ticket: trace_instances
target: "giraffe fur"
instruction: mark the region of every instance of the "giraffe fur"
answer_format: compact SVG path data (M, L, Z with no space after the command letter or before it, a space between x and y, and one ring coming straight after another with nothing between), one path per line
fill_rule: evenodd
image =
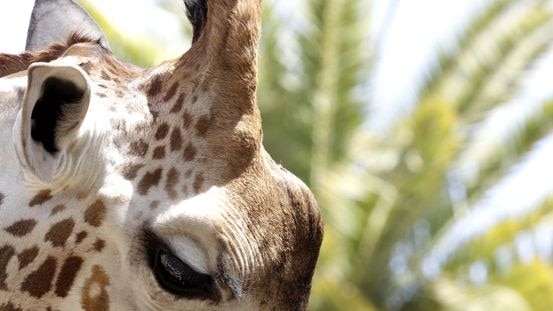
M261 3L257 0L211 0L185 1L184 6L195 31L192 47L177 59L167 61L154 68L144 69L122 61L113 54L99 28L82 9L69 0L37 0L28 38L32 50L16 55L0 54L0 183L0 311L71 310L81 311L180 310L263 310L302 311L307 309L313 275L323 237L323 220L314 196L305 184L273 160L263 147L261 119L255 96L257 83L257 53L261 24ZM62 8L65 15L82 17L78 23L57 23ZM46 15L44 9L58 1L65 3ZM45 46L39 39L50 38Z

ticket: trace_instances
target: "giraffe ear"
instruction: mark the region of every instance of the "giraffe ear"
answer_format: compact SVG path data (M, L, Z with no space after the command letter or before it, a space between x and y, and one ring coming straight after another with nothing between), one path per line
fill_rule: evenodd
M67 39L73 33L77 33L88 36L95 40L98 39L104 48L109 48L109 44L99 27L91 17L78 5L71 0L35 0L28 30L26 45L26 50L31 51L35 51L43 49L54 42Z
M36 177L45 183L51 182L65 152L77 136L88 110L90 99L90 87L85 73L77 66L57 65L45 63L35 63L28 69L28 84L23 106L18 117L17 136L19 157L25 167Z

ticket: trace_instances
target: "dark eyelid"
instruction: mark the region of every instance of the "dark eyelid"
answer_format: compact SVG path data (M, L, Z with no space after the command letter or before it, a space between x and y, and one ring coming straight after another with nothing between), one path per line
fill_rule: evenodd
M158 283L164 289L178 298L182 298L206 300L210 300L218 303L222 297L216 285L213 277L207 274L201 273L195 270L187 263L176 256L174 251L156 234L150 230L144 230L143 237L143 243L148 264ZM185 290L186 293L181 295L175 292L179 291L174 288L170 288L159 279L156 273L157 266L159 263L157 261L159 254L168 254L175 258L175 260L179 260L189 277L192 273L194 279L201 280L206 284L195 290Z

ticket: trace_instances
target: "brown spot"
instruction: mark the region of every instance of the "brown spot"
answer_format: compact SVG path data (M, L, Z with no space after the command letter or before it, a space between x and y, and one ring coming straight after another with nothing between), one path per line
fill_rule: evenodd
M161 92L162 86L162 76L160 75L156 75L151 82L147 91L147 96L149 97L153 97L157 95Z
M0 194L0 205L2 205L4 201L5 197L5 195L1 193Z
M33 230L37 223L37 221L32 219L26 219L28 220L23 220L16 222L10 226L5 229L5 231L13 235L18 237L22 237L28 234Z
M97 239L93 246L94 248L97 252L101 252L105 247L106 246L106 242L105 241L101 239Z
M137 177L138 171L145 165L141 164L126 164L122 170L122 174L124 178L128 180L132 180Z
M85 63L84 63L79 66L86 72L86 73L90 75L92 71L93 67L91 63L89 62Z
M9 246L5 246L1 248L0 249L0 290L7 290L7 285L6 287L5 281L8 275L7 274L7 267L11 259L15 254L15 250L13 247Z
M145 212L141 211L137 213L134 218L137 221L139 221L143 218L144 214L144 213Z
M156 200L155 200L151 202L149 207L151 208L149 209L157 209L160 205L160 201Z
M19 263L19 270L21 270L27 266L35 260L39 253L39 250L37 246L34 246L23 251L19 254L17 256Z
M52 211L51 210L50 216L53 216L63 211L64 209L65 211L66 206L62 204L55 206Z
M153 187L158 186L162 176L162 169L158 169L154 171L146 173L142 178L139 183L138 186L139 193L142 195L147 195L149 189Z
M96 95L101 98L105 98L108 96L105 94L100 92L96 92Z
M13 304L9 302L6 304L4 304L0 306L0 311L23 311L23 309L18 308L13 305Z
M195 159L197 152L195 147L190 143L189 143L184 150L183 156L185 161L191 161Z
M169 90L166 94L164 98L163 99L164 102L167 102L171 100L175 95L177 91L178 87L178 83L176 82L174 82Z
M200 190L203 185L203 184L205 180L202 174L200 173L198 173L195 177L193 185L193 190L194 188L195 193L199 193Z
M143 135L150 129L151 125L151 122L149 121L142 121L137 124L136 123L135 129L138 134ZM132 110L135 108L132 106L127 106L127 111Z
M179 173L175 168L171 168L169 172L168 172L165 189L168 195L171 199L175 199L177 195L176 191L174 189L177 185L179 181L180 174Z
M88 235L89 234L85 231L83 231L79 232L76 236L76 243L79 244L83 242L81 241L85 241L84 240Z
M154 121L154 123L158 121L157 120L159 116L159 111L151 110L150 109L150 113Z
M49 230L45 236L45 241L50 241L54 247L64 247L67 240L71 235L75 225L75 221L69 218L61 221L51 226Z
M75 198L80 201L85 199L89 197L90 193L89 192L81 191L76 194Z
M143 157L145 156L149 148L148 144L146 143L141 139L141 140L132 143L129 148L132 155Z
M181 190L183 194L188 195L189 193L188 189L188 185L186 184L185 183L182 187L182 190Z
M83 263L83 259L81 257L74 256L67 258L62 267L58 276L55 286L55 291L56 295L63 298L67 296L73 285L75 279Z
M192 176L193 173L191 169L187 170L184 176L187 180L188 179Z
M111 80L111 76L104 70L102 70L101 73L101 77L102 79L110 81Z
M107 213L107 209L105 205L102 200L98 200L95 202L86 209L84 217L85 221L86 222L92 226L97 227L101 226L105 218Z
M191 125L193 120L192 116L189 112L185 111L183 115L182 124L183 128L185 129L189 129Z
M200 86L200 91L203 93L207 93L209 90L210 85L207 80L203 80Z
M119 66L117 66L113 63L112 62L114 61L108 60L108 62L110 66L110 67L107 68L110 74L114 75L112 76L117 76L118 74L117 67Z
M153 159L157 159L157 160L165 158L166 153L165 152L165 148L164 146L160 146L155 149L154 150L153 155Z
M161 140L165 138L167 135L169 131L169 125L166 123L162 123L158 128L156 132L155 137L157 140Z
M179 128L174 128L171 134L170 144L171 150L172 152L180 150L182 147L183 140L182 139L181 133Z
M207 116L204 115L197 121L196 126L196 130L198 135L204 138L207 133L211 124L211 118Z
M198 101L198 96L196 93L192 98L191 104L193 105L194 104Z
M127 125L126 121L121 119L115 119L112 121L113 127L113 129L117 131L124 131L126 134L126 129Z
M81 301L81 305L84 311L96 311L100 310L105 311L109 311L109 307L110 301L108 293L107 288L110 284L109 276L105 272L100 266L96 265L92 267L92 273L90 277L86 280L82 290Z
M52 199L51 190L47 189L48 190L43 190L33 197L29 204L30 207L34 207L35 206L40 205Z
M182 109L184 105L185 95L181 93L177 100L175 104L170 111L170 113L179 113Z
M21 286L21 290L27 292L32 296L36 298L40 298L51 290L52 286L52 282L56 272L57 266L57 260L53 257L48 257L37 270L28 275L25 279Z

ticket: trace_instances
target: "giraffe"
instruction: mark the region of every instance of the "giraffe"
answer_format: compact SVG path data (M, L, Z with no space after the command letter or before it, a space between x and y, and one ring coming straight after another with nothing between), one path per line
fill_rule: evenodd
M28 33L26 52L16 55L0 54L0 248L0 311L71 310L93 311L164 310L306 310L314 271L323 237L323 224L319 208L311 192L298 178L273 161L263 147L261 120L256 101L257 49L260 33L261 0L184 0L186 11L193 28L192 47L178 59L165 62L154 68L143 69L116 59L100 29L84 10L70 0L36 0Z

